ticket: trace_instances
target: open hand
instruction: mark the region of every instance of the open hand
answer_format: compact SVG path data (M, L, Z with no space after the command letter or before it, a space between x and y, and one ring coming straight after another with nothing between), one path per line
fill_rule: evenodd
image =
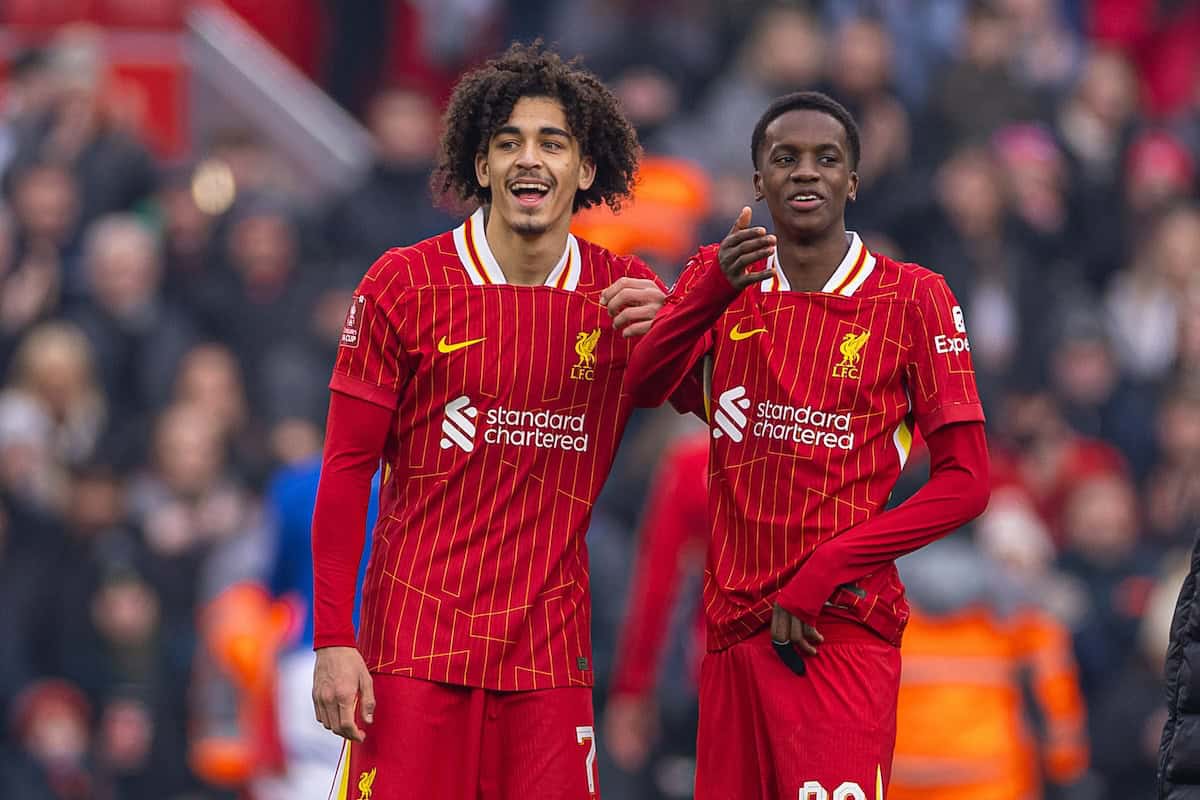
M734 287L740 290L771 277L775 273L771 270L748 271L750 266L768 257L775 249L776 237L761 227L749 227L752 213L750 207L743 207L729 233L720 244L718 255L720 266L726 277Z

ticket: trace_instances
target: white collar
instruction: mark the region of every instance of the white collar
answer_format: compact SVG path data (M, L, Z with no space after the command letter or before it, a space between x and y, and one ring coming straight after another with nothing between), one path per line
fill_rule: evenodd
M458 256L472 283L476 285L502 285L508 282L487 241L485 233L484 211L480 207L463 224L453 230L453 236ZM581 270L581 260L578 242L573 234L568 234L567 244L562 256L545 281L544 285L572 291L578 287Z
M849 247L842 261L821 290L821 292L851 296L863 284L873 271L876 261L874 255L869 252L856 232L848 231ZM763 292L780 291L792 291L786 275L778 261L776 253L772 253L767 262L767 269L774 271L774 276L761 282L760 287Z

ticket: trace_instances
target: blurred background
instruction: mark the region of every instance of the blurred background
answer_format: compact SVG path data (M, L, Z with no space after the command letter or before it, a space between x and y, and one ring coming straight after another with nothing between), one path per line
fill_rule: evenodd
M376 255L458 224L431 206L427 185L441 109L458 74L515 40L543 36L567 55L579 54L619 95L647 150L636 200L618 217L596 210L577 218L576 233L648 259L669 283L696 244L718 240L751 193L750 128L773 96L807 87L827 90L855 113L864 134L860 193L848 219L873 249L944 272L966 311L994 457L994 499L976 525L901 563L915 612L908 632L892 799L1150 798L1163 709L1162 665L1170 616L1200 515L1200 3L1190 0L840 0L804 3L683 0L6 0L0 8L0 791L5 798L319 798L328 794L340 743L312 722L309 527L332 360L350 292ZM596 690L604 796L640 800L690 797L693 761L705 437L702 424L660 409L635 418L592 524ZM925 478L915 457L893 499L899 501Z

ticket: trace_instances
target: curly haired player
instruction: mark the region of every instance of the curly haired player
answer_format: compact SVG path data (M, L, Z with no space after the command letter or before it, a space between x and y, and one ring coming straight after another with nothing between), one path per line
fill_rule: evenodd
M474 209L460 227L414 245L390 249L368 270L351 302L334 370L322 475L313 522L315 667L313 697L317 718L348 741L338 797L366 778L372 798L589 798L597 796L591 689L590 612L585 531L633 404L620 385L636 336L645 332L664 298L663 288L647 265L575 238L569 231L573 210L603 202L615 207L630 191L639 153L636 136L607 89L591 74L537 45L515 46L461 80L450 101L433 188L441 200ZM385 468L357 638L351 621L371 477L381 460Z

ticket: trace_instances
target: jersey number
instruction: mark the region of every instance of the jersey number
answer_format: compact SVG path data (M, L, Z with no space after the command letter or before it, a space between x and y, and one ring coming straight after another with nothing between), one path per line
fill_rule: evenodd
M595 796L595 777L594 768L596 756L596 745L593 726L579 726L576 728L577 744L583 744L586 740L589 744L589 748L586 760L586 771L589 793Z
M850 782L844 782L833 792L832 800L866 800L866 795L857 783ZM801 788L799 792L799 800L830 800L829 792L817 781L808 781Z

